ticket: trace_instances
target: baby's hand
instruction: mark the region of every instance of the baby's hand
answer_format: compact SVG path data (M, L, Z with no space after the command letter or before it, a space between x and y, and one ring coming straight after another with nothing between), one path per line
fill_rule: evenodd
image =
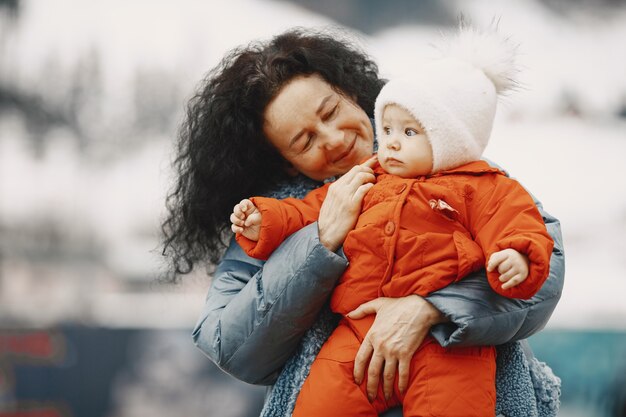
M231 229L234 233L238 233L250 240L254 241L258 241L259 239L262 217L261 213L253 203L247 199L241 200L241 202L234 206L233 212L230 217L231 224Z
M500 274L499 280L503 283L502 288L503 290L511 288L516 286L523 282L528 276L530 262L527 256L520 253L513 249L509 248L493 253L489 259L487 266L487 271L491 272L497 269Z

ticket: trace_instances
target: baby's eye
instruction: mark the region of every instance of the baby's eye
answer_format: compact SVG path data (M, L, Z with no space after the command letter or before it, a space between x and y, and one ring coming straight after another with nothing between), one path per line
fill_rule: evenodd
M389 135L391 131L389 127L383 127L383 131L385 135Z
M405 135L408 136L413 136L418 135L418 132L414 129L410 128L406 128L408 129L405 129Z

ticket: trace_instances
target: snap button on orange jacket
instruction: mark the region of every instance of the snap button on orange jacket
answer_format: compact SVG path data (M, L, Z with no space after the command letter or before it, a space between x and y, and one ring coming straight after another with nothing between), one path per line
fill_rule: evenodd
M385 226L385 234L388 236L392 236L395 230L395 226L393 222L394 221L388 221L386 225Z

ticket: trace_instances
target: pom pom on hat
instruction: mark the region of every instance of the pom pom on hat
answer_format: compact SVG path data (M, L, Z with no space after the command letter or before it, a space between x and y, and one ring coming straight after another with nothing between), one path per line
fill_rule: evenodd
M495 114L498 94L513 90L516 86L515 76L518 71L515 65L515 59L517 46L501 35L493 28L487 31L480 31L462 24L454 37L446 39L440 47L443 57L422 63L410 76L391 80L382 89L376 101L375 114L377 132L380 138L382 127L382 113L386 105L397 104L407 109L424 128L433 149L433 172L454 168L480 158L488 142Z
M514 90L517 86L516 76L519 71L516 65L517 45L512 43L510 39L498 34L496 28L492 28L482 31L472 27L462 21L456 37L445 38L439 49L444 57L455 58L464 61L481 70L488 77L495 86L497 93L503 93L507 91Z

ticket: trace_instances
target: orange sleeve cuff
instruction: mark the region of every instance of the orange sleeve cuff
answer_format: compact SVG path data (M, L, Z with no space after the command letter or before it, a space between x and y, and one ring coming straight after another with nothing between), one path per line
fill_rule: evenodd
M236 234L236 240L245 252L251 257L262 260L267 260L276 248L288 237L285 232L285 221L281 205L283 203L279 200L262 197L254 197L250 199L262 214L262 220L259 240L255 242L246 238L240 234Z
M535 295L539 290L549 275L550 259L554 243L547 233L545 234L531 236L525 235L518 236L498 242L496 246L501 250L508 248L513 249L527 256L530 262L528 276L526 280L514 287L504 290L502 288L502 284L499 280L500 275L497 271L487 272L487 276L491 287L498 293L509 298L528 299Z

